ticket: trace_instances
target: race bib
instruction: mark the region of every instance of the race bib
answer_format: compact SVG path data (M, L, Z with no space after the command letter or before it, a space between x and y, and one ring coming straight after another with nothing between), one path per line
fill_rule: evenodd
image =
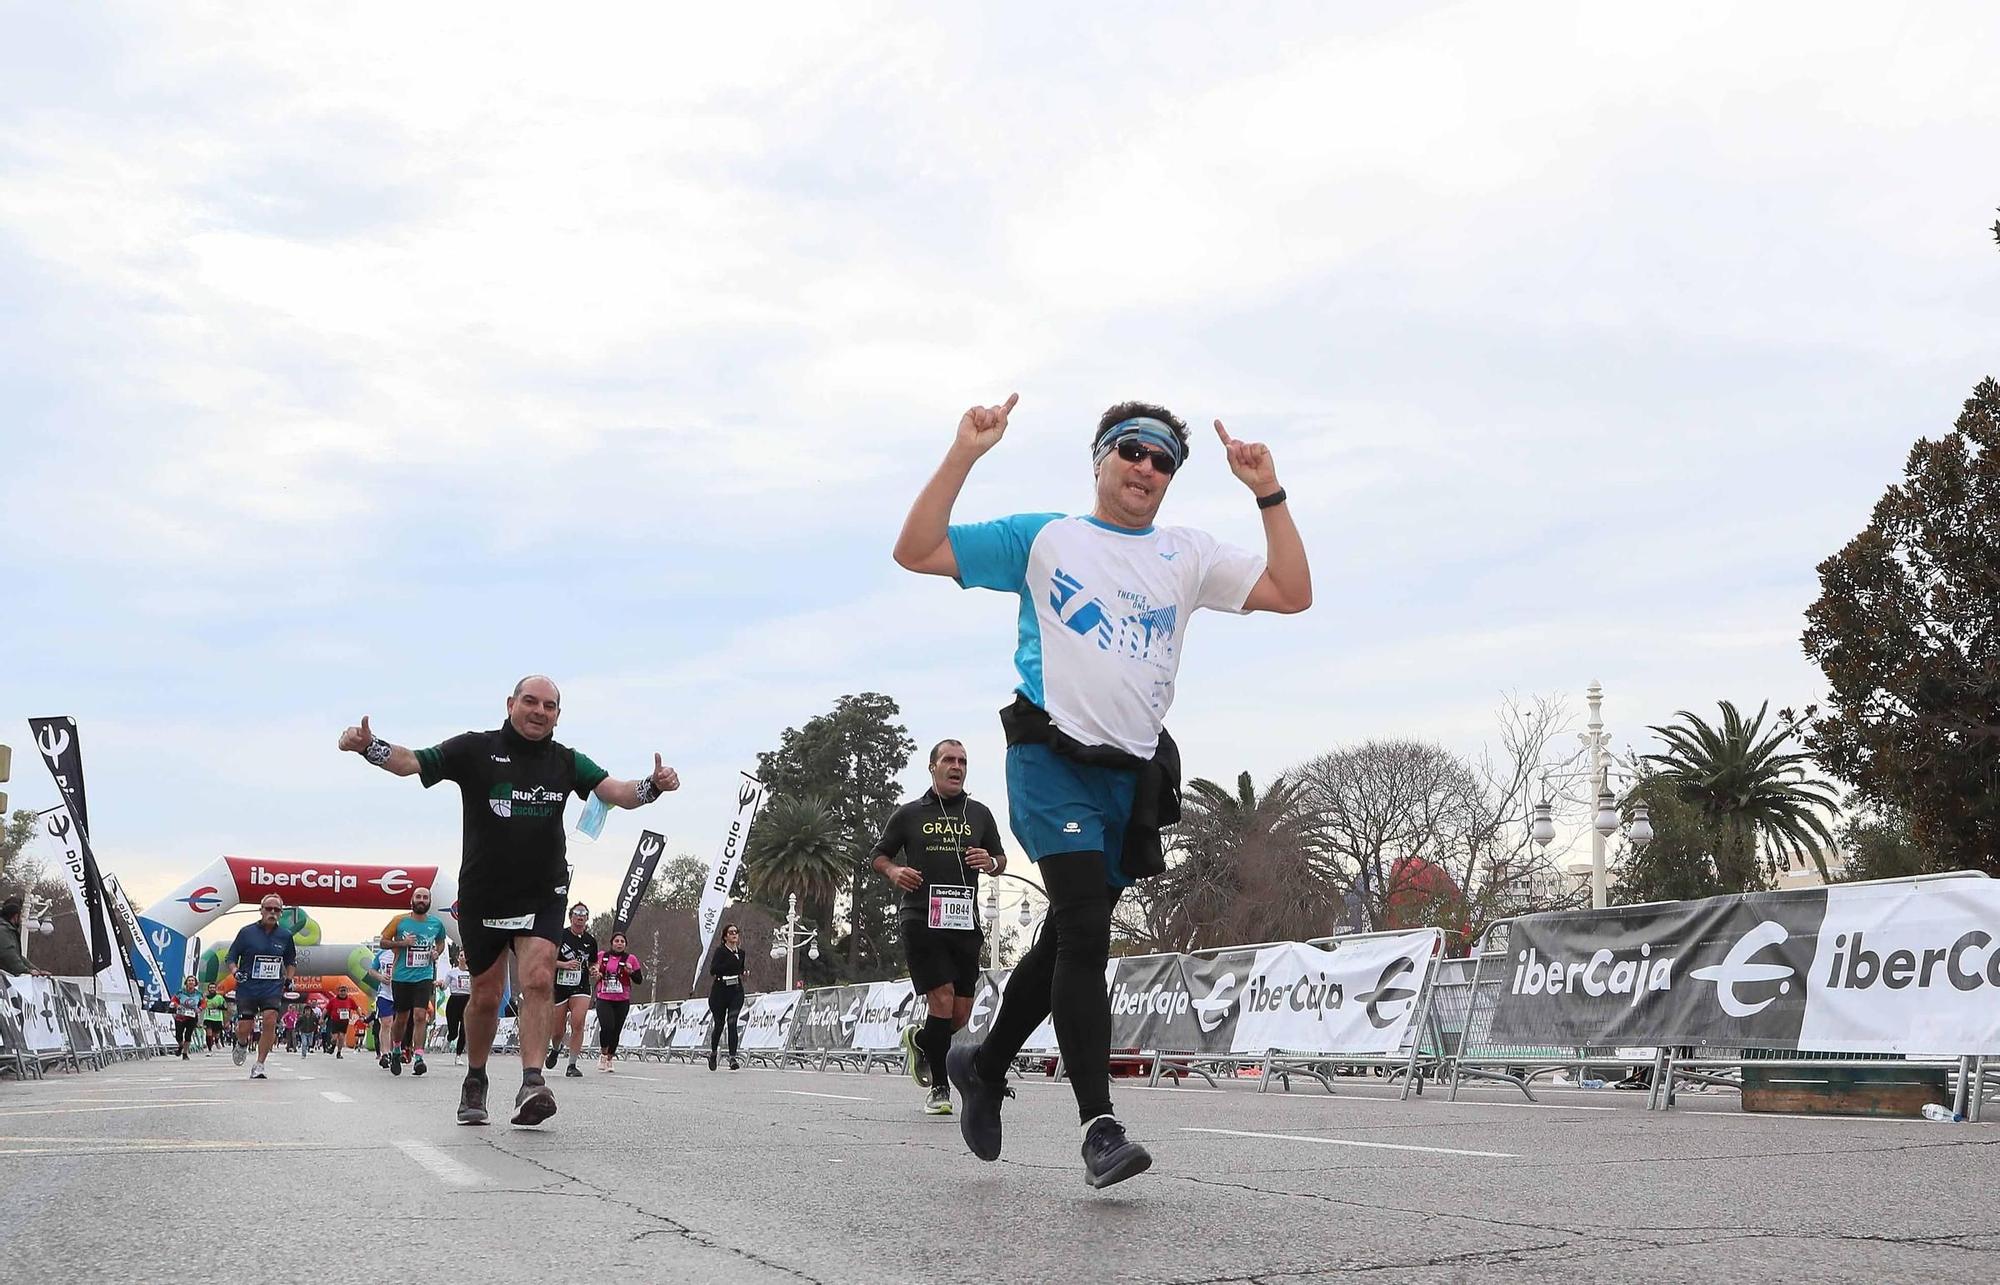
M739 985L741 981L741 975L718 975L718 980L725 985L732 986Z
M536 917L533 913L525 915L495 919L482 919L481 923L485 928L500 930L527 930L533 927Z
M421 969L430 967L433 960L433 947L427 943L419 943L408 946L408 967L415 969Z
M469 995L471 990L471 979L469 974L461 972L451 976L448 984L450 993L454 995Z
M259 955L253 957L250 974L252 981L276 981L281 978L283 961L281 956Z
M581 985L583 969L579 964L558 967L555 976L556 984L565 987L575 987Z
M930 889L928 924L931 929L970 930L974 928L974 891L971 887L956 885L932 885Z
M608 977L600 984L600 991L607 998L622 998L626 993L626 984L622 978L614 977Z

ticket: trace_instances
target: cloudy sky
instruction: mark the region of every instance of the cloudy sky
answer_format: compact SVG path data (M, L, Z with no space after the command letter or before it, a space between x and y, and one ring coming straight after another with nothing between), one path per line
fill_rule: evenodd
M0 645L0 738L24 747L29 714L79 718L99 854L144 905L220 854L447 862L458 849L456 803L333 752L337 732L360 716L409 745L496 723L515 677L546 670L564 685L563 737L626 776L663 751L688 786L644 816L678 849L711 853L753 754L848 691L892 694L917 740L966 739L976 791L1000 801L998 708L1010 687L1011 603L897 571L887 554L903 512L969 403L1022 394L1011 431L961 500L962 517L1088 505L1087 431L1105 404L1140 396L1270 443L1313 558L1318 604L1304 617L1209 617L1195 627L1172 722L1198 775L1259 775L1365 736L1412 735L1478 748L1503 691L1580 693L1600 677L1621 743L1688 706L1812 700L1821 683L1797 645L1817 563L1860 529L1915 437L1944 432L1979 377L2000 372L2000 258L1993 246L2000 40L1990 6L1459 4L1159 6L761 6L744 16L648 6L581 19L543 7L0 6L0 519L9 592ZM1162 517L1256 543L1255 510L1201 437ZM606 900L641 822L621 813L598 845L576 844L584 895ZM55 802L40 763L16 755L14 807Z

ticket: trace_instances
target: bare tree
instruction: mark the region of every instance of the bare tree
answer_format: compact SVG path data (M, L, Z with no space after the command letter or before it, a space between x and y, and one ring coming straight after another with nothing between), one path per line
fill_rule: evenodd
M1580 904L1582 889L1557 866L1565 848L1546 851L1532 842L1530 822L1552 746L1570 725L1560 698L1507 695L1498 711L1499 744L1469 761L1436 744L1404 739L1372 740L1315 757L1296 771L1323 860L1332 868L1322 873L1344 885L1348 928L1370 930L1423 923L1443 926L1461 947L1498 917ZM1572 797L1558 796L1549 800L1565 813L1579 806Z

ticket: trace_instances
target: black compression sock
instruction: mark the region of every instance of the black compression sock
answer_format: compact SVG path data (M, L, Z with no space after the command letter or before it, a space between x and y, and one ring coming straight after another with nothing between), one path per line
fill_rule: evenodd
M950 1047L952 1035L952 1018L932 1015L927 1017L917 1041L925 1052L930 1064L934 1086L946 1083L946 1060Z

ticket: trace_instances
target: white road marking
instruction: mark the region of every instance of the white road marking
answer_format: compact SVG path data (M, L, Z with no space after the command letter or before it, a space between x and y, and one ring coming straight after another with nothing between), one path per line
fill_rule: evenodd
M394 1146L414 1162L442 1181L458 1186L473 1186L485 1181L480 1173L429 1144L418 1141L395 1141Z
M1485 1158L1522 1158L1517 1154L1471 1150L1306 1136L1209 1128L1184 1127L1179 1131L1206 1134L1289 1141L1323 1145L1344 1146L1371 1149L1380 1149Z
M246 1103L233 1100L208 1099L204 1100L174 1100L135 1105L102 1106L0 1111L0 1117L54 1115L131 1111L187 1106L220 1105L242 1106L247 1105L276 1105L271 1103Z
M867 1097L788 1090L773 1090L774 1093L795 1096L861 1102L871 1102L876 1099Z
M331 1102L342 1104L351 1104L355 1100L341 1092L327 1090L329 1091L320 1091L320 1095Z

